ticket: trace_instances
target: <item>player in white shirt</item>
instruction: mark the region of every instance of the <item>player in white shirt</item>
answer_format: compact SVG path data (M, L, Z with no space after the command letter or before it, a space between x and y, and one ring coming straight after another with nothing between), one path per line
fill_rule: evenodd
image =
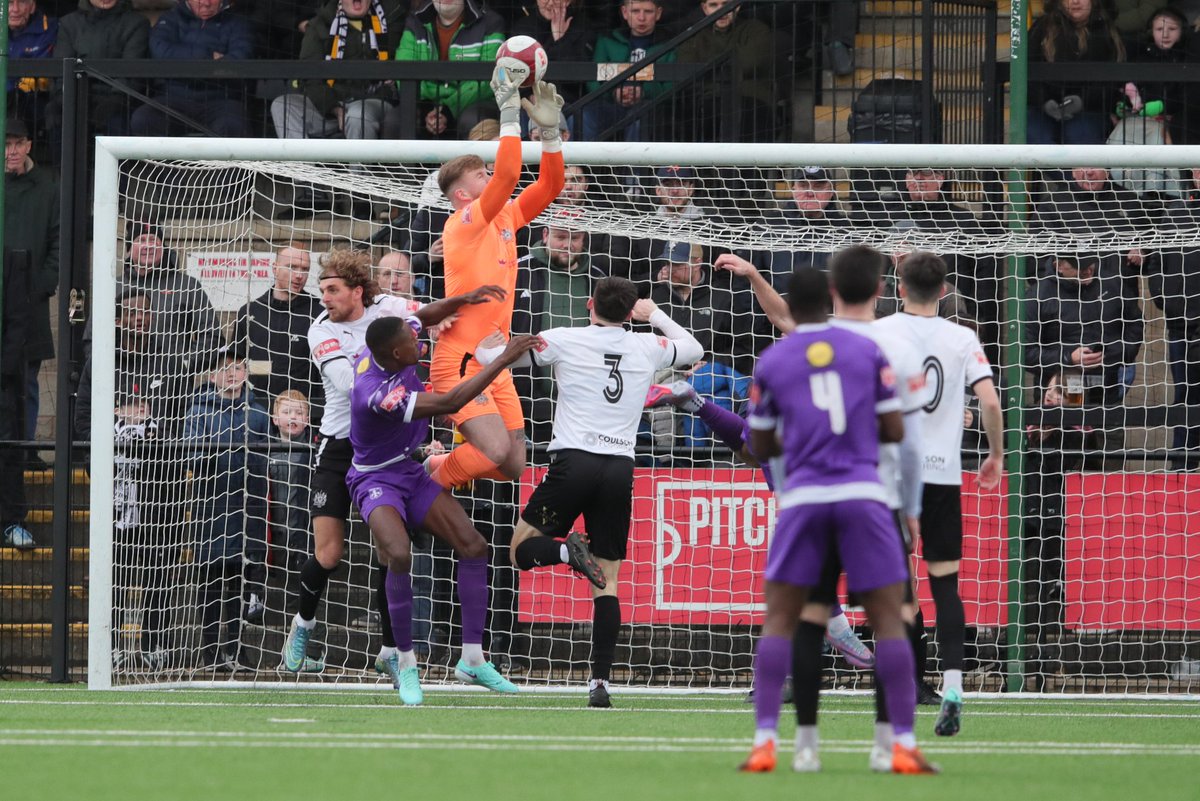
M553 328L540 333L545 345L529 354L537 364L552 366L559 393L550 446L551 466L522 513L511 543L510 560L521 570L566 563L593 583L592 679L589 685L589 706L610 707L608 684L620 622L617 585L621 562L625 557L631 514L635 438L646 395L657 370L694 364L704 354L699 342L648 299L638 300L636 285L624 278L606 277L596 283L589 305L592 326L573 328ZM502 336L481 342L475 356L484 365L500 352ZM649 323L662 334L634 333L624 328L630 319ZM582 514L588 539L569 529Z
M965 613L957 585L963 541L961 501L962 466L961 453L964 422L965 390L970 389L979 400L983 427L988 440L989 453L980 466L978 484L983 491L998 487L1003 468L1003 414L989 363L975 332L938 316L938 303L945 288L946 266L935 254L917 251L905 257L899 267L903 311L877 322L887 336L919 341L926 347L925 370L929 386L929 399L925 405L923 478L924 484L921 523L922 557L925 561L937 615L936 628L943 669L943 698L934 733L949 737L959 732L962 703L962 670L964 655ZM923 675L923 666L918 664L918 674Z
M330 577L342 560L345 547L345 526L352 504L345 480L353 455L350 443L350 394L355 360L366 350L365 335L371 321L384 316L408 317L415 330L441 322L463 306L502 299L506 294L500 287L484 286L474 292L424 305L409 299L384 295L371 275L370 257L364 252L337 248L322 259L319 283L324 311L313 321L308 333L310 352L322 375L325 403L315 460L311 496L311 513L314 536L314 552L300 569L299 606L283 648L284 667L293 672L321 671L324 664L306 655L308 641L315 626L317 606ZM394 686L399 687L399 665L390 627L385 592L386 568L376 570L375 600L381 619L384 643L376 662L376 669L392 678Z

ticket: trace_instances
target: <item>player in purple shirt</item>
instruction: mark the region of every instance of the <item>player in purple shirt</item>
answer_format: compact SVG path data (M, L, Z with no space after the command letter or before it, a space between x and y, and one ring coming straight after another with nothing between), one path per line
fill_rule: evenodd
M916 747L913 729L916 702L912 655L901 612L908 580L906 560L878 473L879 442L899 442L903 436L903 423L891 368L876 343L857 333L828 325L829 288L824 272L805 267L792 274L787 301L796 329L760 356L752 391L751 452L765 458L782 456L783 475L776 475L780 511L765 570L766 613L755 659L755 746L740 770L761 773L774 769L782 686L792 664L792 638L800 613L813 590L829 585L828 565L844 567L849 590L860 597L877 638L876 673L883 687L900 757L892 762L897 772L935 772ZM815 727L798 730L793 769L805 771L817 770ZM814 623L801 622L800 628L817 627Z
M357 361L350 405L353 462L345 480L355 504L372 532L381 563L387 566L386 596L399 659L399 696L405 704L414 705L423 702L412 638L411 528L419 526L452 545L458 558L457 592L462 609L462 654L454 673L462 681L509 694L517 690L484 657L482 645L487 608L487 544L456 500L427 475L422 464L411 457L427 436L430 417L454 413L480 394L503 370L540 341L536 336L512 337L499 359L446 393L426 392L415 370L419 355L415 331L400 317L382 317L369 324L365 339L370 353Z

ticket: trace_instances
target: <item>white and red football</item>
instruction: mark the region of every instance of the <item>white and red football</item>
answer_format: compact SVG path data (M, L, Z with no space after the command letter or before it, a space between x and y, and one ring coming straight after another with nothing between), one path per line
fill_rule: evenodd
M513 79L523 88L531 87L544 76L548 63L548 57L542 46L532 37L520 35L511 37L502 43L497 53L496 64L504 68Z

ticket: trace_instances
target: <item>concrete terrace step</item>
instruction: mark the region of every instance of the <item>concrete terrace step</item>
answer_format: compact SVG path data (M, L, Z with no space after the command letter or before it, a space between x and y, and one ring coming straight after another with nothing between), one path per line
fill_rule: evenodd
M24 481L27 486L37 486L54 485L54 473L53 469L41 470L26 469L24 473ZM77 467L71 469L71 482L73 486L90 486L90 478L87 469Z
M27 550L21 550L9 547L0 547L0 563L26 563L49 562L53 557L53 549L49 547L39 547ZM87 562L91 556L88 548L79 547L70 549L69 558L73 561Z
M0 585L0 601L50 601L53 589L52 585L41 584L39 585ZM69 588L71 597L75 599L83 599L87 597L87 589L80 585L74 585Z

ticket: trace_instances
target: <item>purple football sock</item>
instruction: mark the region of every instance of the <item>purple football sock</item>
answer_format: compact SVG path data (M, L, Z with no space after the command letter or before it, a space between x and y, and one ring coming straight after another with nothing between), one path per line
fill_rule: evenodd
M413 593L410 573L397 573L388 569L385 588L392 632L397 649L405 652L413 650L412 620L413 610Z
M781 636L764 636L759 639L754 667L754 696L756 723L756 729L777 729L782 701L782 687L790 671L792 646L790 638Z
M743 444L743 434L746 427L746 422L742 417L731 411L725 409L711 401L707 401L696 414L728 448L736 453L741 451Z
M884 690L888 716L897 735L912 733L914 725L916 700L916 686L913 679L914 657L910 643L905 638L876 641L876 673Z
M835 602L830 609L829 615L831 618L838 617L844 614L844 610L839 603Z
M488 598L487 575L487 560L485 556L473 559L462 559L458 560L457 593L461 608L462 632L462 643L467 644L482 644L486 619Z

